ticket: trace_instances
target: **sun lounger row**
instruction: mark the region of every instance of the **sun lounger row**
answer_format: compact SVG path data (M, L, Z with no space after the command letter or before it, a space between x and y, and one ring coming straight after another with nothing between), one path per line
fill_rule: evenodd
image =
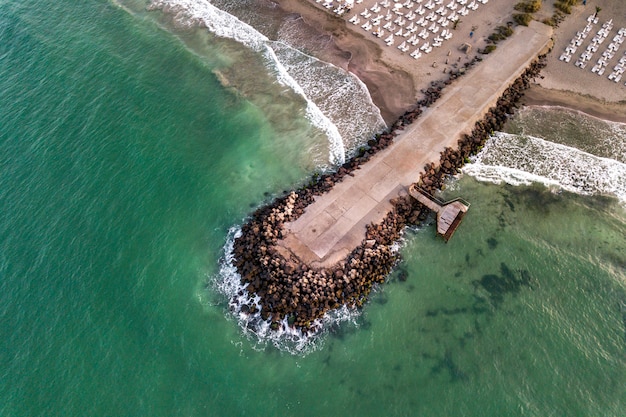
M598 23L598 19L597 14L592 14L587 18L587 22L591 23L596 24Z
M578 67L584 69L591 58L608 36L613 26L611 19L603 24L602 28L599 30L590 43L575 64ZM611 47L604 52L601 59L610 59L614 54L616 49L613 43ZM604 72L603 67L599 62L598 64L592 68L592 71L600 75Z
M403 52L408 52L408 45L417 46L420 40L428 41L427 47L423 45L410 55L416 59L452 38L453 34L449 29L463 16L469 15L470 11L477 10L480 4L487 4L489 0L383 0L375 3L368 8L364 8L351 16L348 21L377 37L382 38L387 46L395 46ZM346 9L351 6L362 2L358 0L316 0L316 2L333 7Z
M621 80L623 75L626 70L626 51L624 55L624 57L623 55L613 69L613 70L610 75L609 73L608 79L613 81L617 83Z
M568 63L570 62L572 57L572 53L570 52L564 52L564 53L560 55L559 59Z
M593 19L587 19L587 23L583 30L577 32L575 36L571 40L567 47L566 46L565 51L559 58L561 61L570 62L572 56L576 51L578 46L582 44L584 40L591 31L593 27ZM591 17L593 18L593 14Z
M621 47L626 39L626 28L620 28L600 57L591 69L591 72L600 76L605 74L610 61ZM598 50L600 45L608 38L613 27L612 19L603 24L589 44L576 61L575 65L580 68L586 68L594 53ZM583 30L576 33L559 58L561 61L570 62L572 55L576 52L576 48L582 44L584 40L591 31L593 24L598 22L594 18L593 14L587 20L587 24ZM617 83L621 80L626 69L626 51L607 78Z
M427 4L433 3L431 4L435 6L443 4L445 0L408 0L403 3L400 1L396 1L396 3L402 3L406 7L410 6L411 3L420 4L422 3ZM467 4L468 0L449 0L453 3L457 2L464 5ZM477 2L483 4L487 4L489 0L474 0ZM389 0L385 0L381 5L387 3L387 7L389 4Z
M432 45L432 47L440 47L445 40L449 40L452 36L452 33L446 30L443 31L432 39L432 44L427 40L431 34L428 31L424 30L418 34L414 34L407 39L407 38L410 33L403 33L399 31L395 33L390 32L389 36L383 41L389 46L394 45L400 37L402 37L401 42L397 48L406 52L405 47L407 43L416 46L420 43L420 38L425 41L423 45L425 51L427 49ZM385 36L385 30L380 29L372 33L379 38ZM429 49L426 53L430 52Z
M322 3L322 6L329 10L333 8L333 12L337 15L340 16L350 11L353 7L355 2L358 3L362 3L363 0L350 1L342 0L314 0L318 3Z
M441 16L445 16L448 12L447 8L464 16L468 14L470 10L477 10L480 1L476 0L472 0L468 5L460 7L453 1L445 6L440 2L431 2L424 4L415 4L411 2L401 3L396 3L392 6L388 3L376 3L366 11L372 13L393 13L400 16L407 16L413 18L418 14L422 15L428 11ZM328 8L332 8L332 0L325 0L331 2L323 4ZM436 10L432 10L439 4L442 4ZM340 6L346 9L350 6ZM365 9L362 13L366 13ZM320 0L315 0L319 2Z

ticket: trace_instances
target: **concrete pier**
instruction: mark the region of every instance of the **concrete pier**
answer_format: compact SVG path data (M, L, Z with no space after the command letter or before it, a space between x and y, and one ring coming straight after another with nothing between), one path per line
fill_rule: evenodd
M515 35L498 45L496 51L486 56L483 62L444 90L442 97L399 135L392 146L376 154L351 177L347 177L326 194L319 196L295 222L285 224L283 239L278 242L279 250L292 255L314 268L329 267L343 260L365 237L366 225L380 222L392 207L390 200L400 195L406 195L409 186L418 180L424 165L430 162L438 163L440 154L446 147L455 147L461 135L470 132L476 122L481 119L509 85L522 74L529 64L550 46L552 28L537 22L531 22L530 26L517 28Z

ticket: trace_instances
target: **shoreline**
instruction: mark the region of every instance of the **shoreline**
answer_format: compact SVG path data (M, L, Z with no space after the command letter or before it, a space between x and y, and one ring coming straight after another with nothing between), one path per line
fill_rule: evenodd
M413 78L409 72L383 59L383 52L378 45L364 35L353 31L342 18L334 16L307 0L274 0L274 4L286 14L297 14L309 31L318 32L318 37L327 39L325 50L321 51L319 58L327 61L351 73L366 85L373 103L378 107L386 124L390 125L400 116L414 105L421 97L415 93L418 89Z
M511 15L518 0L507 0L500 3L497 9L485 9L486 17L477 15L464 18L454 36L452 43L444 48L454 64L448 65L448 58L442 54L417 61L406 60L406 56L380 45L381 41L347 22L347 17L337 17L310 0L273 0L275 5L287 14L297 14L305 25L328 39L329 51L322 58L350 72L361 80L367 87L373 102L380 110L384 120L389 125L405 112L412 110L430 84L444 79L446 71L480 56L475 50L482 46L494 27L509 20L510 16L498 17L498 13L509 11ZM626 97L626 87L614 83L587 71L580 70L571 63L567 64L558 59L563 48L580 27L585 17L594 10L579 4L555 30L553 48L548 55L547 65L541 76L526 93L520 104L528 106L559 106L613 122L626 123L626 101L616 101L615 89L623 90ZM596 0L597 5L603 8L599 15L601 22L611 17L617 27L626 26L626 20L621 17L626 10L626 4L614 4L609 0ZM459 54L456 45L470 40L458 37L475 25L479 27L470 44L475 47L471 54ZM540 19L553 11L554 7L544 2L542 10L535 18ZM371 3L367 0L362 5Z
M562 108L576 112L580 112L593 117L607 121L626 124L626 101L620 102L609 102L603 101L593 96L585 95L570 91L551 89L545 88L539 85L533 85L525 94L521 101L522 105L528 107L542 107L546 106Z

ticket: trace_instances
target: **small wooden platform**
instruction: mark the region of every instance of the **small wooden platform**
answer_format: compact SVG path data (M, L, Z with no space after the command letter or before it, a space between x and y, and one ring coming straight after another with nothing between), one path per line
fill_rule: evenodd
M446 242L451 238L470 206L468 202L460 198L457 198L447 202L443 202L416 185L414 184L409 187L409 194L418 201L433 211L437 213L437 234L443 237Z

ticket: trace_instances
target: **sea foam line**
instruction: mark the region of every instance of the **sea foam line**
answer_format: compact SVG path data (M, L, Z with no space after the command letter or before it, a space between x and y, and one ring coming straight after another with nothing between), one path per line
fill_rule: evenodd
M516 119L523 127L520 134L526 134L525 127L529 119L532 125L543 127L544 123L552 124L554 119L558 120L560 134L555 137L557 143L569 143L571 139L563 136L568 134L568 127L572 122L580 126L580 131L585 130L592 136L589 141L584 144L583 150L599 156L611 158L626 164L626 123L617 122L600 118L578 110L560 106L548 105L533 105L521 109L517 112Z
M602 194L611 194L626 203L626 164L612 159L599 157L575 148L547 141L537 137L507 134L498 132L488 140L480 153L471 159L471 163L462 168L464 172L482 181L497 183L505 182L512 185L528 185L534 182L542 183L547 186L556 186L571 192L585 195Z
M338 130L336 125L325 115L313 101L309 99L303 89L289 73L285 67L278 58L274 49L270 45L269 40L265 45L266 53L274 64L278 72L277 78L280 83L289 87L299 95L304 98L307 104L306 113L309 120L326 134L330 142L330 153L329 157L332 164L341 164L345 163L345 149L342 137Z
M329 159L332 164L343 164L345 160L345 150L343 140L336 126L307 95L301 87L290 74L278 58L272 46L272 41L252 27L229 13L214 6L208 0L153 0L149 8L160 9L166 12L173 12L178 20L190 20L194 21L201 20L212 33L219 37L232 39L255 51L263 54L273 65L277 73L278 82L290 88L304 99L306 103L306 114L311 123L326 134L330 143L330 152Z
M381 115L380 110L373 102L366 85L355 75L343 69L302 52L290 46L282 41L273 43L273 48L280 61L292 77L302 88L310 99L318 104L321 111L329 116L341 135L346 152L354 152L362 143L364 138L368 138L387 127Z

